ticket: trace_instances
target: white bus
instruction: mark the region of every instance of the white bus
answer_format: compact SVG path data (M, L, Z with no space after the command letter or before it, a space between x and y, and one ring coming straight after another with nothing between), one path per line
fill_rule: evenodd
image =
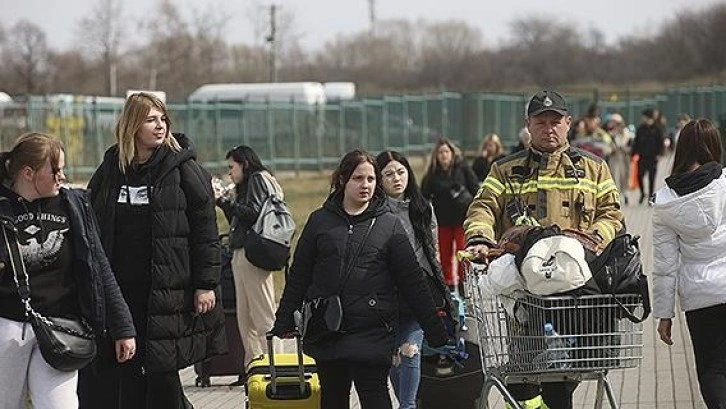
M326 103L325 89L321 83L313 82L286 82L281 83L239 83L207 84L200 87L189 95L188 101L193 103L230 102L283 102L313 105Z

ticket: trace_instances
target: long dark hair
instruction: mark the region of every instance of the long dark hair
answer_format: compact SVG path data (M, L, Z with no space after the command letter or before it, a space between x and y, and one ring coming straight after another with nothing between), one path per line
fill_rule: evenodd
M249 178L253 173L261 171L270 171L262 163L256 152L250 147L246 145L240 145L233 148L227 152L225 159L231 159L236 162L239 163L243 171L243 180L235 187L238 194L246 190L249 183Z
M408 179L407 186L404 192L404 198L409 199L409 217L414 230L414 235L417 241L425 246L429 243L433 243L433 234L431 230L432 212L431 206L422 194L419 188L413 171L407 159L401 153L394 151L382 151L376 158L377 165L379 169L383 169L392 161L397 161L406 168L408 175Z
M349 180L355 170L360 163L368 162L373 166L376 178L376 192L374 192L374 196L382 189L380 182L381 178L380 171L373 157L368 153L366 151L357 149L345 154L341 160L338 166L333 173L331 179L330 191L331 195L344 191L344 186Z
M720 162L722 153L722 145L719 131L709 119L700 118L687 123L680 132L675 152L674 161L671 174L675 174L684 173L690 171L692 166L697 163L701 165L711 162Z

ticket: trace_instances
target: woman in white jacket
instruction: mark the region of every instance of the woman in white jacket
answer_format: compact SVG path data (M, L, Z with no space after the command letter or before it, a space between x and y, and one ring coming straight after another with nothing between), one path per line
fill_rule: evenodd
M662 342L672 346L671 328L674 315L675 294L677 289L681 306L685 313L694 349L698 377L702 396L709 409L726 408L726 315L726 215L726 176L720 163L722 147L719 132L711 122L705 119L690 121L682 130L676 149L672 173L666 180L667 185L656 193L653 218L654 274L654 316L659 319L658 331Z

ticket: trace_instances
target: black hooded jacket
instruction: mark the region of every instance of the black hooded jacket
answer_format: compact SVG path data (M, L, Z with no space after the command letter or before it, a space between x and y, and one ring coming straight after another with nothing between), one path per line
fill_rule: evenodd
M345 359L362 362L390 363L394 353L399 311L398 292L409 305L416 306L412 312L423 328L429 344L433 346L443 345L447 339L442 320L436 314L436 309L428 292L423 273L399 218L389 211L384 194L378 190L368 208L361 215L349 216L342 208L342 193L331 195L321 208L311 214L299 239L291 269L276 316L274 334L285 334L294 329L293 311L299 309L303 301L335 294L340 294L343 310L343 335L314 344L304 343L305 352L317 360ZM341 290L341 278L375 217L375 222L353 268Z
M210 356L226 352L226 340L224 334L224 319L220 303L210 312L198 316L194 309L194 292L198 289L212 290L218 286L220 275L220 250L211 177L195 160L195 154L188 140L182 135L175 135L183 149L178 153L164 145L158 148L152 169L146 174L150 188L149 203L151 214L151 258L149 267L150 287L145 333L147 337L144 366L147 371L155 372L181 369ZM104 160L89 182L92 205L99 221L102 241L107 254L112 255L116 246L125 244L115 242L115 216L116 203L124 176L118 168L118 148L115 144L106 153ZM111 259L112 267L118 261Z
M67 207L72 241L73 255L72 267L81 315L88 320L97 336L103 335L107 330L113 340L137 336L129 309L123 298L110 266L101 246L96 221L90 209L85 192L75 189L61 188L60 193L61 199ZM0 297L3 305L8 305L7 313L17 320L23 318L16 315L23 311L13 278L13 273L4 240L0 238ZM0 188L0 217L12 219L21 211L21 198L3 184ZM33 286L32 273L29 278L32 298Z

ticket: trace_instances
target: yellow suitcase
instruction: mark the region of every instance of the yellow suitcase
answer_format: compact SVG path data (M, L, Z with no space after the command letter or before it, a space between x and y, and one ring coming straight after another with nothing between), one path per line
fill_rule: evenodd
M269 355L264 355L253 360L247 367L246 398L244 406L248 409L320 409L320 385L315 362L311 357L303 355L300 336L295 336L297 353L281 353L275 354L273 350L272 335L268 333L267 340Z

